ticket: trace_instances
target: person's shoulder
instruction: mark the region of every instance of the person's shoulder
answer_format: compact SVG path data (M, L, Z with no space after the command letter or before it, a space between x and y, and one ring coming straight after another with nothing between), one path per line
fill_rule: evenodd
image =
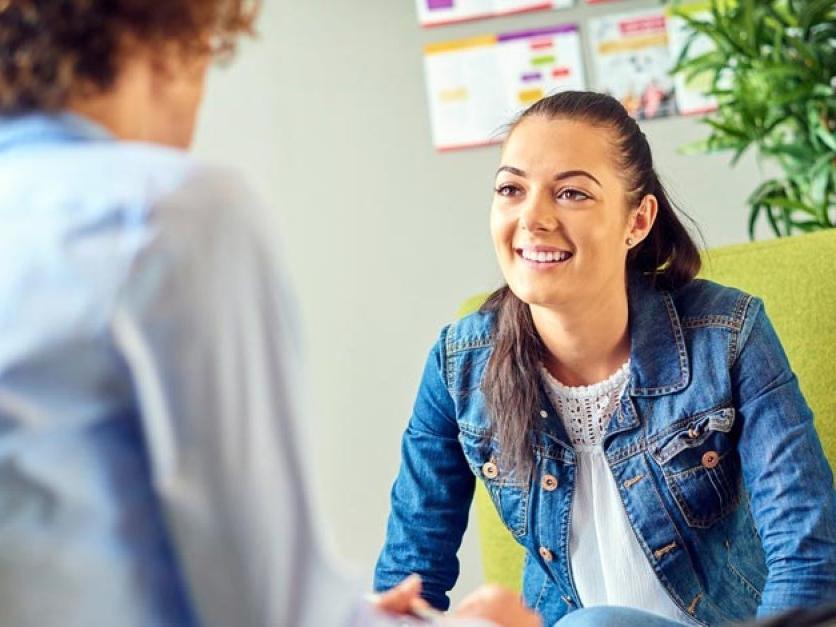
M496 315L494 311L485 310L481 309L459 318L446 327L443 339L447 354L452 354L464 351L485 348L492 345Z
M189 176L196 166L196 161L185 151L149 143L120 141L66 143L51 150L45 150L42 159L60 163L67 177L84 183L87 190L101 197L110 196L121 203L142 204L151 204L156 198L169 192Z
M260 205L254 193L242 174L230 167L190 159L184 163L178 177L159 190L151 202L151 209L158 214L177 214L189 220L201 220L209 224L222 224L226 226L250 223Z
M115 203L137 214L136 219L166 233L177 233L178 238L187 235L187 239L208 242L215 237L222 237L231 243L237 235L256 240L277 235L278 227L272 214L258 198L242 173L231 167L202 160L184 151L152 144L125 142L115 142L108 146L102 146L100 150L111 153L104 160L111 163L111 176L106 184L110 189L109 193L117 199Z
M122 142L113 145L113 159L119 163L118 172L130 173L130 177L138 182L147 195L150 205L166 205L177 199L192 211L216 211L231 204L240 204L251 200L252 193L243 176L231 167L204 161L182 150L150 144Z
M671 293L680 319L684 324L697 325L701 323L724 325L739 329L748 309L757 298L742 290L704 279L694 279Z
M59 150L53 151L54 158L64 163L69 175L77 181L85 181L89 192L113 206L136 213L144 213L150 216L159 211L199 213L207 218L222 219L230 206L250 206L253 202L253 196L243 177L232 168L202 161L186 151L156 144L141 142L114 141L71 144L62 147L67 154Z

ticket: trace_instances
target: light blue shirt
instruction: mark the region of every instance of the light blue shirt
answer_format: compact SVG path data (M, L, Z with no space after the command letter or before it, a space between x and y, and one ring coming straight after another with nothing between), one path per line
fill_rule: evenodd
M78 117L33 115L0 121L0 624L17 626L220 625L337 625L357 610L357 589L340 577L315 537L295 431L298 364L292 315L275 249L276 227L235 174L200 164L182 152L157 146L116 141L101 128Z
M19 627L258 626L299 627L414 625L416 621L386 616L361 599L359 584L341 575L332 552L325 550L309 500L299 423L304 410L293 301L287 291L276 247L277 227L236 174L196 162L185 153L153 145L117 141L102 128L78 117L33 115L0 121L0 625ZM486 622L440 619L435 624L490 627Z

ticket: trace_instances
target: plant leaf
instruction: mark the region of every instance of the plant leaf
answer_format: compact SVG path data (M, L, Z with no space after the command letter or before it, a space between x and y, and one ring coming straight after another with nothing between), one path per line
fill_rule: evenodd
M748 223L748 235L750 240L754 242L755 236L755 227L757 219L759 215L764 208L764 204L756 203L751 205L751 208Z
M784 210L799 210L816 217L817 213L816 209L809 206L800 201L791 199L786 197L776 197L772 196L767 201L771 206L778 207Z
M765 212L768 219L768 222L777 238L782 236L782 235L779 227L775 217L772 212L771 206L767 205L765 208Z

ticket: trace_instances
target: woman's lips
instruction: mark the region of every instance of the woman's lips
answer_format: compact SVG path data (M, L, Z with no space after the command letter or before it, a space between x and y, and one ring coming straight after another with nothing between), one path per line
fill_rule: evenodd
M539 247L535 248L519 248L514 250L516 254L526 266L536 269L549 269L566 263L572 258L573 254L568 251L557 249L545 249L545 247Z

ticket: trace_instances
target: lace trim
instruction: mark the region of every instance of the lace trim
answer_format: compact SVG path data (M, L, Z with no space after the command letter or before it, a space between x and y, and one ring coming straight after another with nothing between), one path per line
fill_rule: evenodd
M617 371L601 382L586 386L567 386L551 375L541 363L541 370L549 395L573 445L579 447L598 446L611 418L617 409L619 401L629 379L630 360L627 360Z
M631 362L629 358L622 366L605 380L586 386L569 386L564 384L556 378L541 364L541 370L545 376L547 383L561 394L570 398L584 398L590 396L598 395L609 392L620 387L629 377L629 371Z

